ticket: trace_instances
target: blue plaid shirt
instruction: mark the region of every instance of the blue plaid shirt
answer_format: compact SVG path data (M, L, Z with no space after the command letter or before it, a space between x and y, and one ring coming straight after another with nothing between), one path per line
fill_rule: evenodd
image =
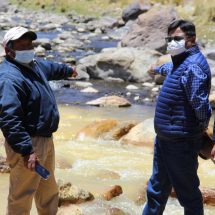
M210 86L208 86L208 78L207 76L198 65L190 65L186 71L183 74L181 78L181 83L184 88L187 98L191 106L195 112L195 114L199 121L202 127L206 129L208 125L212 111L211 107L209 103L209 99L208 99L210 91ZM159 67L156 67L155 71L160 74L165 76L172 71L173 67L173 63L167 63Z

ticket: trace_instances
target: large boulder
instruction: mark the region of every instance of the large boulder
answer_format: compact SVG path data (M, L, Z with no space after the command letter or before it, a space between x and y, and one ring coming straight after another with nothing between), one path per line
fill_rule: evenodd
M107 119L108 120L103 120L94 122L88 125L82 129L77 133L76 138L78 140L82 140L86 138L86 137L91 138L96 138L100 137L100 136L114 128L114 127L118 125L118 121L117 120Z
M164 39L167 34L167 28L170 23L175 19L177 18L177 14L175 9L173 7L159 6L155 6L150 10L146 13L140 15L136 21L132 26L127 35L123 38L121 42L121 46L126 47L124 46L133 47L141 47L153 49L161 52L164 53L166 52L166 44Z
M123 21L126 22L129 20L134 20L141 14L147 12L150 8L152 6L144 4L143 0L139 0L139 1L133 3L129 5L123 10L122 17Z
M83 67L79 67L79 71L82 70L89 74L90 78L97 79L102 79L106 80L110 77L115 78L120 78L126 81L145 82L151 79L147 73L148 67L152 64L157 60L160 55L158 52L148 49L128 48L113 48L103 49L102 52L97 54L88 56L81 59L77 64Z
M94 199L94 197L91 193L73 185L70 183L65 183L67 184L60 185L59 188L59 206L73 204L77 204L82 203L88 201L90 201Z
M131 144L141 146L147 146L153 148L153 144L155 136L153 120L154 119L150 118L138 124L131 129L128 134L124 136L120 139L122 143L127 144Z
M98 138L98 137L105 140L118 140L129 132L137 123L135 122L121 122L111 119L106 119L104 120L98 121L91 123L85 127L80 130L76 135L76 139L78 140L82 140L86 138Z

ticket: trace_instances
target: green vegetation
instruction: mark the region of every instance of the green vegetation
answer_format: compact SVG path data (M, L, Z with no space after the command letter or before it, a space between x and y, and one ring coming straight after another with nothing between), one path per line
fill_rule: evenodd
M99 16L103 14L118 15L121 13L121 9L129 4L138 0L10 0L13 4L17 4L23 7L29 8L34 10L37 9L42 9L55 12L62 13L76 12L78 14L88 15ZM210 39L215 39L215 0L139 0L144 3L145 2L157 3L174 5L179 14L181 18L192 20L197 26L198 31L198 35L203 38Z
M44 9L49 11L60 12L70 12L74 11L79 14L89 15L93 15L98 16L104 13L113 12L118 8L121 8L127 5L132 2L134 1L132 0L11 0L12 4L17 4L21 6L33 9Z

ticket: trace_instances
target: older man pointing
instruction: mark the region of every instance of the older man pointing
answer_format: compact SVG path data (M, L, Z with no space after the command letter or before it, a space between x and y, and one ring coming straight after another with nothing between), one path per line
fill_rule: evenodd
M56 215L58 206L58 191L54 175L55 161L55 156L52 135L58 128L59 116L57 105L52 91L48 82L50 80L57 80L78 75L74 69L63 64L59 64L42 60L35 59L34 55L33 40L37 39L36 33L22 27L13 27L5 35L3 39L3 45L5 49L6 56L4 61L0 67L0 127L5 138L5 144L7 159L11 169L10 178L10 183L7 215L29 215L34 197L39 215ZM43 180L34 170L37 162L44 166L50 173L48 180Z

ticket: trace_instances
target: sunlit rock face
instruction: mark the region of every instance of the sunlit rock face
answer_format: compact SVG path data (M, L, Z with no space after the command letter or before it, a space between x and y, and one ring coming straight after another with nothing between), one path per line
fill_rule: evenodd
M175 9L171 7L165 7L157 6L159 7L154 7L146 13L140 15L133 25L131 27L127 35L125 35L120 44L124 47L141 47L153 49L161 52L164 53L166 52L166 46L165 41L164 39L167 33L167 28L170 22L171 23L177 17L177 13Z

